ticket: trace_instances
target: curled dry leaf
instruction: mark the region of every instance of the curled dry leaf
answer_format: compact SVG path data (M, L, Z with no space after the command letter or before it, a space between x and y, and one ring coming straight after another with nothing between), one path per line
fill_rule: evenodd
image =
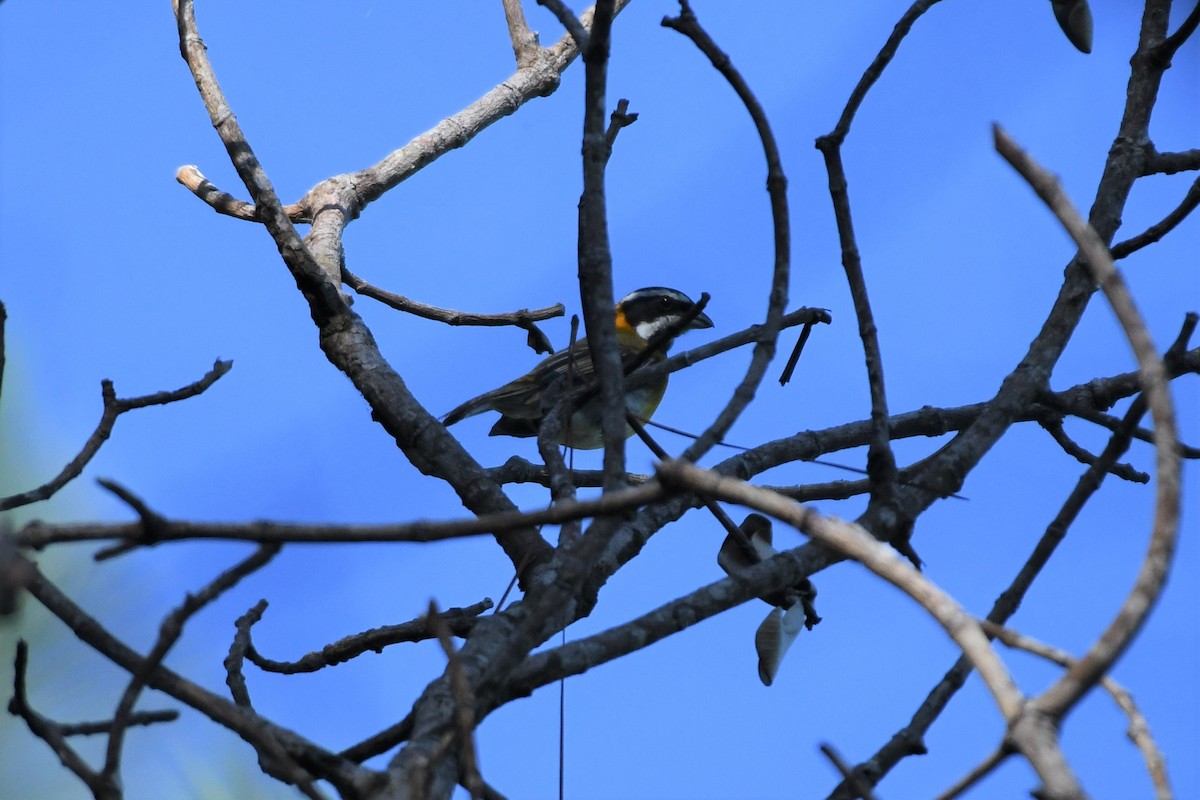
M758 669L760 679L766 687L772 684L783 658L804 625L806 617L802 602L798 601L783 609L774 598L762 597L764 601L775 606L760 625L755 633L755 645L759 660ZM749 514L740 526L760 561L770 558L779 552L772 546L772 523L768 518L759 514ZM724 571L732 576L754 563L732 536L727 536L718 553L718 563Z

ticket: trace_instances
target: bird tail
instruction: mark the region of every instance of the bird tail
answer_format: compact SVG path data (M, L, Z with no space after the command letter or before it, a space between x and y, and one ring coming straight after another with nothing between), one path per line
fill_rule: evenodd
M477 415L489 410L489 406L486 395L480 397L474 398L460 405L445 415L442 420L444 425L449 426L469 417Z

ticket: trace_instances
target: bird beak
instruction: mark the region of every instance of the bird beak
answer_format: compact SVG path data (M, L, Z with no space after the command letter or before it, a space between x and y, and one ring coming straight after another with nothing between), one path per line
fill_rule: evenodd
M714 324L708 316L702 312L698 316L694 318L688 326L688 329L702 329L714 327Z

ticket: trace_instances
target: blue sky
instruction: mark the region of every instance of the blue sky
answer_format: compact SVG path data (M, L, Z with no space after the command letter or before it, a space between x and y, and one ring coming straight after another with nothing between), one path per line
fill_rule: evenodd
M127 520L131 516L90 479L112 476L173 518L375 522L462 515L453 493L410 468L349 384L321 355L307 310L263 229L213 213L173 180L177 166L194 163L220 188L244 196L180 57L169 3L77 4L9 0L0 10L0 295L9 313L0 492L24 489L55 474L97 423L102 377L127 396L177 387L200 377L217 357L234 359L234 370L201 398L127 415L86 473L33 517ZM880 332L892 411L986 400L1023 354L1051 303L1074 246L991 146L990 123L1001 122L1087 208L1118 122L1139 20L1134 3L1096 1L1094 54L1078 54L1056 28L1048 3L938 5L918 25L860 112L844 151L860 246ZM953 645L912 602L850 564L817 576L822 625L801 637L769 690L756 680L752 635L767 607L752 603L567 683L568 797L822 797L836 781L816 746L828 740L850 761L867 757L902 725L954 658ZM324 177L370 165L508 77L514 65L499 3L199 3L198 22L231 105L281 196L290 202ZM761 152L745 110L690 42L657 24L676 4L636 0L614 26L609 105L626 96L640 120L620 134L607 177L616 293L654 284L709 294L716 330L687 335L680 347L740 329L762 318L773 252ZM370 282L428 303L491 313L560 302L578 312L575 249L583 70L574 64L556 95L534 101L375 202L345 233L347 266ZM906 6L901 3L700 2L694 10L757 92L781 141L794 228L792 304L830 308L835 324L814 332L793 385L766 384L729 439L746 444L868 416L866 381L816 137L831 130L850 91ZM502 594L511 568L493 541L482 539L428 546L295 547L197 618L167 663L216 690L234 619L262 596L272 601L255 639L267 655L291 659L352 631L413 618L430 601L459 606ZM981 616L1017 570L1083 470L1036 428L1013 429L966 482L965 501L944 501L920 519L914 540L932 578ZM1147 541L1152 489L1110 481L1085 512L1012 623L1022 631L1078 654L1095 639L1128 592ZM1186 514L1178 562L1160 607L1114 676L1133 691L1162 747L1179 797L1200 794L1200 655L1197 526ZM247 676L260 711L337 749L401 718L443 662L434 645L392 649L310 677ZM130 644L147 648L164 613L247 551L245 545L169 545L96 567L84 547L45 553L40 562ZM518 330L447 328L358 299L356 307L415 394L437 414L528 369L537 360ZM129 737L128 797L226 795L220 787L265 787L248 747L186 710L182 722ZM595 614L567 630L571 640L608 628L721 576L714 557L723 534L698 512L664 531L606 586ZM0 679L7 685L13 635L31 638L35 703L59 718L104 717L119 694L122 677L28 604L19 623L1 630ZM496 712L478 731L483 775L512 798L553 797L557 778L557 688ZM984 689L974 678L929 735L930 756L906 761L880 789L885 798L932 796L989 753L1003 729ZM1200 300L1195 268L1200 232L1195 219L1122 265L1158 344L1165 346ZM1063 745L1094 797L1147 796L1150 784L1109 698L1096 692L1066 721ZM737 352L676 375L656 420L698 431L725 402L750 355ZM1134 367L1110 310L1097 298L1051 379L1055 389ZM1160 151L1195 148L1200 127L1197 46L1190 42L1166 77L1151 132ZM51 751L6 719L0 767L20 796L83 797L84 787L58 770ZM1176 206L1193 175L1148 178L1134 189L1118 240L1138 232ZM537 454L532 442L489 438L483 416L455 429L484 465ZM972 797L1012 796L1035 785L1032 771L1014 760ZM1028 656L1001 652L1026 692L1041 691L1058 672ZM1185 442L1200 442L1195 376L1174 383ZM841 479L839 472L799 463L762 476L777 484ZM547 45L561 34L550 14L534 6L526 12ZM898 442L902 463L928 454L937 440ZM546 503L543 490L519 486L510 494L527 509ZM1099 450L1104 432L1069 421L1071 435ZM820 510L853 519L862 502L820 503ZM651 454L631 443L630 469L649 470ZM557 346L568 340L564 319L543 326ZM1151 449L1138 444L1127 458L1150 470ZM144 707L175 707L171 700L150 695Z

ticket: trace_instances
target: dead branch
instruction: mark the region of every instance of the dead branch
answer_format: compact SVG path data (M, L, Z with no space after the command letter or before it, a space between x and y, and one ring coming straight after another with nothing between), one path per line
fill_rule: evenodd
M1125 331L1137 357L1144 399L1154 420L1156 436L1156 489L1155 516L1149 549L1129 598L1099 640L1067 674L1032 704L1053 719L1061 719L1103 675L1128 646L1145 621L1162 590L1175 550L1180 504L1180 468L1174 411L1167 385L1166 369L1100 235L1078 215L1056 178L1041 167L998 126L994 127L996 148L1033 188L1072 236L1086 258L1089 269L1099 283Z
M198 380L173 391L164 391L132 398L117 398L112 382L106 379L101 382L103 409L100 421L79 452L56 477L36 488L0 499L0 511L6 510L46 500L79 475L111 435L117 419L122 414L132 410L154 405L162 405L175 402L201 394L232 368L232 361L222 361L218 360L207 374Z

